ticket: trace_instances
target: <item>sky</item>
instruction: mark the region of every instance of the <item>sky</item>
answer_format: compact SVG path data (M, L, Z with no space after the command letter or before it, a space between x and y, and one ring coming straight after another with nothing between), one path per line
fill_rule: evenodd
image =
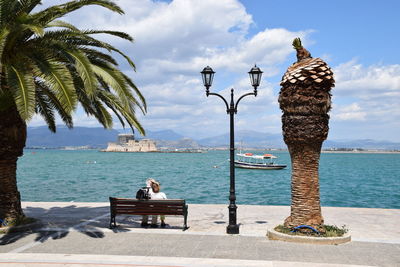
M171 1L151 0L115 0L125 11L124 15L115 14L103 8L90 6L77 11L64 19L82 29L104 29L128 32L134 39L134 43L106 36L100 37L117 47L132 58L137 68L135 72L119 57L120 68L132 78L145 97L148 105L148 112L144 117L138 109L137 114L144 129L152 131L170 129L187 137L199 139L229 132L229 117L226 113L224 104L217 96L206 97L200 73L207 64L216 72L211 90L229 98L230 88L234 89L236 99L245 93L252 91L248 71L256 64L264 71L257 97L246 97L240 102L235 120L235 130L249 130L267 133L281 133L281 111L278 104L280 81L287 68L296 61L296 54L291 45L294 38L299 37L312 56L323 58L333 70L336 83L332 91L332 109L330 113L330 129L328 140L370 139L400 142L400 54L398 49L400 41L400 21L398 17L400 0L366 0L304 1L236 0L175 0ZM95 119L88 116L79 108L74 116L74 126L101 127ZM41 9L51 5L63 3L65 0L43 0ZM29 126L46 125L40 117L36 116L29 122ZM114 128L121 128L120 124L115 120Z

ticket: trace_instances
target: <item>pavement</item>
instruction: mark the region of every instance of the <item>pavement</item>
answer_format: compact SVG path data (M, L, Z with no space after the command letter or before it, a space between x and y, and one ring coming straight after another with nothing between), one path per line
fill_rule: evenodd
M166 220L168 224L166 228L140 228L140 216L117 216L118 228L109 229L109 203L41 202L22 202L23 208L26 215L40 220L41 226L27 231L4 234L0 234L0 266L14 267L29 266L37 267L122 266L198 266L307 266L311 267L322 266L400 266L400 209L341 208L335 207L321 207L326 224L341 226L345 225L350 231L352 242L339 245L322 245L295 243L268 240L266 236L267 231L282 223L290 213L290 206L272 206L238 205L237 215L240 226L240 235L226 235L226 227L228 223L228 205L213 205L189 204L188 230L182 232L183 216L167 216Z

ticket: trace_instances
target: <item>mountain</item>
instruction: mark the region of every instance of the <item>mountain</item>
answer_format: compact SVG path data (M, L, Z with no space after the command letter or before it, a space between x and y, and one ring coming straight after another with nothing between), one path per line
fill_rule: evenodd
M187 138L181 138L183 139L175 140L176 141L168 140L156 140L156 143L157 147L162 148L170 148L185 149L183 148L190 149L197 149L201 148L199 144L195 141L193 139Z
M184 136L177 133L171 130L152 131L146 130L146 135L145 137L139 136L142 138L152 139L157 140L174 141L179 140L184 138Z
M276 134L264 133L253 131L237 131L235 134L235 147L268 148L287 148L286 144L284 143L282 134ZM326 140L323 144L323 149L334 148L343 148L348 149L353 148L386 150L400 150L400 143L387 141L383 141L368 139L361 139L359 140ZM198 143L203 146L212 147L229 147L229 133L225 134L203 139L198 140Z
M28 127L27 132L28 137L27 138L26 147L40 147L55 148L69 146L87 146L99 148L105 148L108 142L115 142L117 138L119 132L116 130L107 130L101 127L89 128L91 127L74 127L73 129L69 129L64 126L57 126L57 132L53 133L49 130L47 126L41 126L37 127Z
M276 134L264 133L253 131L245 130L247 131L235 131L235 146L258 148L284 148L286 147L283 141L283 138L281 134ZM225 134L198 140L198 143L203 146L214 147L228 147L230 142L230 133Z
M42 147L55 148L69 146L89 146L99 148L105 148L108 142L116 142L118 134L122 132L121 130L109 130L99 127L94 128L86 127L76 127L69 129L64 126L57 126L57 133L51 133L45 125L38 127L28 127L27 147ZM182 135L172 130L152 131L147 130L146 138L155 140L158 146L162 147L177 148L191 148L196 149L200 147L229 147L229 141L230 137L229 133L212 137L195 140L190 138L186 138ZM265 133L254 131L235 131L235 145L238 149L240 147L247 148L287 148L284 143L282 134L277 134ZM366 139L360 140L326 140L323 144L323 148L355 148L368 149L391 150L400 150L400 143L387 141L382 141ZM136 138L143 138L139 134Z

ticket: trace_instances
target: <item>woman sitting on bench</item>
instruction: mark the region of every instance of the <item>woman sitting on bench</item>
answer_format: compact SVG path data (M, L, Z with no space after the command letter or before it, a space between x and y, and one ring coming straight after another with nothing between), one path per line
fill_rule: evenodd
M153 200L158 199L167 199L166 193L160 192L160 183L154 180L151 183L151 189L153 190L149 190L151 199ZM156 228L158 227L157 222L158 215L152 215L152 219L151 226L152 228ZM162 229L163 228L166 226L165 219L165 215L160 215L161 225ZM144 226L148 225L147 218L147 216L143 216L142 226Z

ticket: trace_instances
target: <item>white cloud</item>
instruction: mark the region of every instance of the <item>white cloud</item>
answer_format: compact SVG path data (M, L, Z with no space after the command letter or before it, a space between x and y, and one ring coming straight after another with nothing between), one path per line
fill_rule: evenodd
M366 99L385 96L389 97L400 96L400 64L392 65L373 65L365 67L361 64L359 64L354 60L342 64L334 68L337 84L336 89L338 93L353 94L361 98Z
M91 12L87 12L84 17L77 13L67 19L83 28L105 28L127 32L136 39L134 45L124 42L117 42L118 46L123 46L125 52L133 57L138 66L138 73L150 79L158 78L163 74L197 72L207 65L211 65L215 68L238 72L248 68L256 62L261 65L270 66L284 61L290 53L294 52L291 46L291 40L298 36L306 38L309 31L291 32L285 29L266 29L249 38L247 37L248 29L253 23L251 15L246 12L245 8L239 1L233 0L176 0L168 4L164 2L153 2L149 0L121 0L117 2L125 11L125 15L121 16L98 7L91 7ZM107 37L108 42L116 43L116 39L112 37Z
M339 106L334 108L335 111L332 116L332 119L345 121L346 120L365 120L366 118L367 113L363 111L362 110L358 103L352 103L352 104L344 106Z
M228 132L226 110L222 101L214 97L206 98L199 72L208 64L217 72L212 90L229 99L230 88L235 88L235 97L252 90L247 72L256 63L264 72L264 78L278 74L277 64L283 63L294 51L291 46L291 39L299 36L306 40L310 31L291 32L285 29L266 29L248 37L248 29L253 23L252 16L246 12L245 8L238 0L175 0L170 3L146 0L120 0L116 2L125 10L125 15L119 16L99 7L89 7L68 17L67 20L81 28L108 29L123 31L128 33L136 39L133 44L110 37L102 37L132 57L137 66L137 72L133 73L125 64L121 65L125 72L132 77L146 98L148 105L148 115L139 117L145 127L151 129L173 129L188 135L200 135L204 136ZM274 120L275 126L270 125L270 120L265 126L261 124L258 118L271 114L281 114L273 90L273 86L264 79L261 84L257 98L247 97L241 101L239 107L237 129L249 127L263 129L270 127L280 129L280 120ZM87 124L92 125L93 119L88 119L77 112L75 125Z
M336 80L336 87L332 89L333 98L333 102L331 130L342 132L348 137L359 138L369 138L398 140L398 137L394 138L393 130L399 128L400 114L400 109L398 104L400 97L400 65L389 65L375 64L367 66L360 64L355 60L350 61L339 65L333 69Z
M332 93L336 96L335 101L340 102L350 98L355 99L356 103L351 104L350 106L340 108L336 113L336 119L353 119L386 120L399 118L400 110L398 106L398 102L400 98L400 65L376 65L364 66L353 60L352 61L344 63L334 68L336 82L336 86Z
M137 66L137 72L128 69L127 64L121 64L121 68L134 80L146 98L149 107L147 116L138 115L143 125L150 130L172 129L191 137L203 137L227 132L229 128L225 107L221 100L215 97L206 98L199 72L208 64L217 72L212 89L228 98L231 87L235 88L235 97L252 90L247 72L256 63L264 72L263 80L257 98L247 97L241 101L236 119L236 130L251 129L268 132L281 132L280 110L277 102L279 85L268 83L266 79L283 75L282 63L289 64L294 61L294 51L290 45L294 37L301 37L305 44L315 43L308 38L312 31L307 29L295 32L283 28L265 29L251 36L247 32L253 23L252 16L246 12L245 8L238 0L175 0L170 3L146 0L120 0L116 2L124 9L126 14L122 16L111 13L103 8L94 7L86 8L67 18L72 23L86 29L96 28L125 31L135 38L134 44L111 37L102 37L132 57ZM332 91L334 106L331 113L331 129L335 129L335 123L352 122L373 123L377 125L384 123L391 125L400 119L400 111L397 103L400 96L400 65L376 65L364 66L353 60L334 67L336 86ZM89 119L79 111L75 118L75 125L93 125L96 119ZM324 54L323 58L328 59L336 55ZM35 118L31 123L36 125L41 122Z

